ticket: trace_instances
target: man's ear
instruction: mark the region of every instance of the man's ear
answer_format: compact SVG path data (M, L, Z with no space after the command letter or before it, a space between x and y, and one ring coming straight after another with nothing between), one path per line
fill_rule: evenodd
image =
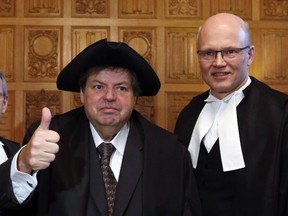
M251 65L254 59L255 53L255 49L254 45L251 45L249 50L248 53L249 57L248 58L248 66Z
M6 110L8 106L8 97L6 97L8 96L4 97L2 102L3 104L1 112L4 113L5 113Z
M81 88L80 93L80 99L83 104L84 102L84 94Z

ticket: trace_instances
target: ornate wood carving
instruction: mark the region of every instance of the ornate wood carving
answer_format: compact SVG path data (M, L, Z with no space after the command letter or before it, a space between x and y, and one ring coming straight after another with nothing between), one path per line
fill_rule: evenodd
M155 0L119 0L119 17L126 18L152 18L156 17L156 15Z
M72 108L77 108L83 105L80 99L80 93L72 93L73 98L72 101Z
M13 81L14 79L14 62L13 58L14 54L14 37L15 31L14 27L6 26L0 26L0 45L1 49L0 56L0 68L5 75L7 81Z
M195 95L199 94L199 92L190 92L192 93L183 92L179 93L173 92L166 94L166 99L167 103L165 107L166 107L166 112L167 125L167 129L172 132L174 131L175 126L177 118L180 112L190 101Z
M53 115L62 113L61 106L61 102L62 104L61 97L61 92L57 91L46 91L43 89L40 91L26 91L25 94L26 98L25 102L25 106L26 110L25 109L26 123L26 129L34 122L41 119L42 112L42 108L44 107L48 107Z
M42 17L61 17L63 13L62 10L63 0L25 0L25 5L24 3L25 11L25 16L29 17L33 16Z
M285 30L266 30L262 32L262 39L261 43L263 44L262 57L263 61L264 81L268 83L284 83L288 84L288 74L287 61L288 39L288 30Z
M120 29L120 38L139 53L148 62L153 66L155 63L155 56L152 54L156 52L155 48L155 29L151 29L145 28L141 29L135 28L124 28ZM152 97L139 97L136 108L142 115L153 122L155 121L155 117L154 115L155 111L154 102L154 98Z
M152 122L155 122L155 110L154 97L142 96L140 98L139 96L135 109L143 115L144 117Z
M110 37L109 36L109 28L107 27L80 27L74 26L76 27L72 27L72 48L73 52L72 55L75 56L79 53L85 48L91 44L101 39Z
M134 49L142 56L153 66L155 63L155 56L151 53L155 53L155 42L155 29L151 29L145 28L141 29L135 28L128 29L130 28L121 28L120 31L120 36L121 40L125 42Z
M109 15L109 1L107 0L72 0L72 17L108 17Z
M242 1L236 0L211 0L211 8L212 14L220 13L223 12L227 12L232 13L241 17L244 19L252 19L252 0L240 0Z
M17 0L0 0L0 17L11 17L15 16L15 3L16 5L15 1Z
M60 60L62 53L60 52L61 36L61 29L54 27L48 28L26 27L25 51L26 55L25 64L25 68L27 72L25 74L25 81L30 81L34 80L41 81L55 81L61 66Z
M201 8L202 6L202 1L200 0L165 0L166 9L166 15L167 17L188 18L196 18L200 19L202 16Z
M166 62L165 64L167 68L166 71L166 83L202 83L201 75L199 71L197 56L196 43L197 29L182 29L170 28L166 30L166 52L165 50L166 56ZM177 58L174 57L177 56Z
M281 0L261 0L261 6L260 4L261 10L261 17L262 19L283 20L288 20L288 1L286 0L285 1Z

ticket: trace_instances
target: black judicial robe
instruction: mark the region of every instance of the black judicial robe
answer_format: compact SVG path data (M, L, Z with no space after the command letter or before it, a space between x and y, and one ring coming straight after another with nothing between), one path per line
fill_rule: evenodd
M20 147L19 143L0 137L0 141L5 145L3 147L7 156L8 160L0 165L0 216L2 216L7 215L5 209L16 208L18 207L14 205L13 204L12 202L11 204L11 200L13 200L13 195L9 192L12 188L12 184L10 180L10 165L13 157L12 156L18 151ZM11 211L9 215L13 215Z
M137 112L133 111L129 133L122 164L117 189L114 216L162 216L199 215L200 204L193 172L190 155L186 148L177 140L176 136L147 121ZM54 116L49 128L56 131L60 134L59 148L55 161L46 169L38 172L38 185L36 190L29 198L25 204L32 205L30 215L47 216L84 216L89 215L104 216L106 211L104 185L101 174L99 161L96 152L92 154L94 143L83 106L64 114ZM24 138L24 144L28 141L37 125L34 125Z
M288 216L288 115L288 96L272 89L251 76L252 83L244 90L244 98L237 107L237 113L241 145L245 163L245 168L233 171L229 171L234 175L234 197L232 209L227 215L236 216ZM208 97L209 91L204 93L193 98L189 104L183 109L179 115L175 128L175 132L187 148L189 144L193 129L200 113L205 104L204 100ZM219 216L217 214L208 216Z

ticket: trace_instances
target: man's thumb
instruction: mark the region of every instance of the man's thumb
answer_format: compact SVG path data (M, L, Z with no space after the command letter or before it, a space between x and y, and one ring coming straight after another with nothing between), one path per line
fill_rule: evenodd
M42 115L40 124L38 128L45 130L48 130L49 128L49 127L51 120L52 117L51 112L47 107L44 107L42 110Z

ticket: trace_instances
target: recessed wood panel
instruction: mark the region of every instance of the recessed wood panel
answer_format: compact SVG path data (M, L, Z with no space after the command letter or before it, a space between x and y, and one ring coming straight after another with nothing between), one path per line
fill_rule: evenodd
M173 28L166 28L166 51L165 49L166 56L166 83L202 83L201 76L199 70L197 58L196 41L197 33L197 29Z
M252 1L250 0L240 0L242 1L236 0L211 0L211 10L212 14L227 12L232 13L241 17L241 18L251 20L252 18Z
M101 18L108 17L109 15L109 1L107 0L88 0L90 1L84 0L72 0L72 17L103 17Z
M30 17L59 17L63 16L62 8L63 2L63 0L25 0L25 5L24 3L25 11L25 16Z
M15 31L14 27L10 26L0 26L0 46L1 50L0 55L0 68L4 73L7 80L8 81L13 81L14 79L14 43Z
M61 47L62 43L62 27L34 26L25 26L25 55L24 72L25 70L24 79L25 81L44 82L44 81L55 82L55 81L62 66L61 62L62 56L62 51Z

